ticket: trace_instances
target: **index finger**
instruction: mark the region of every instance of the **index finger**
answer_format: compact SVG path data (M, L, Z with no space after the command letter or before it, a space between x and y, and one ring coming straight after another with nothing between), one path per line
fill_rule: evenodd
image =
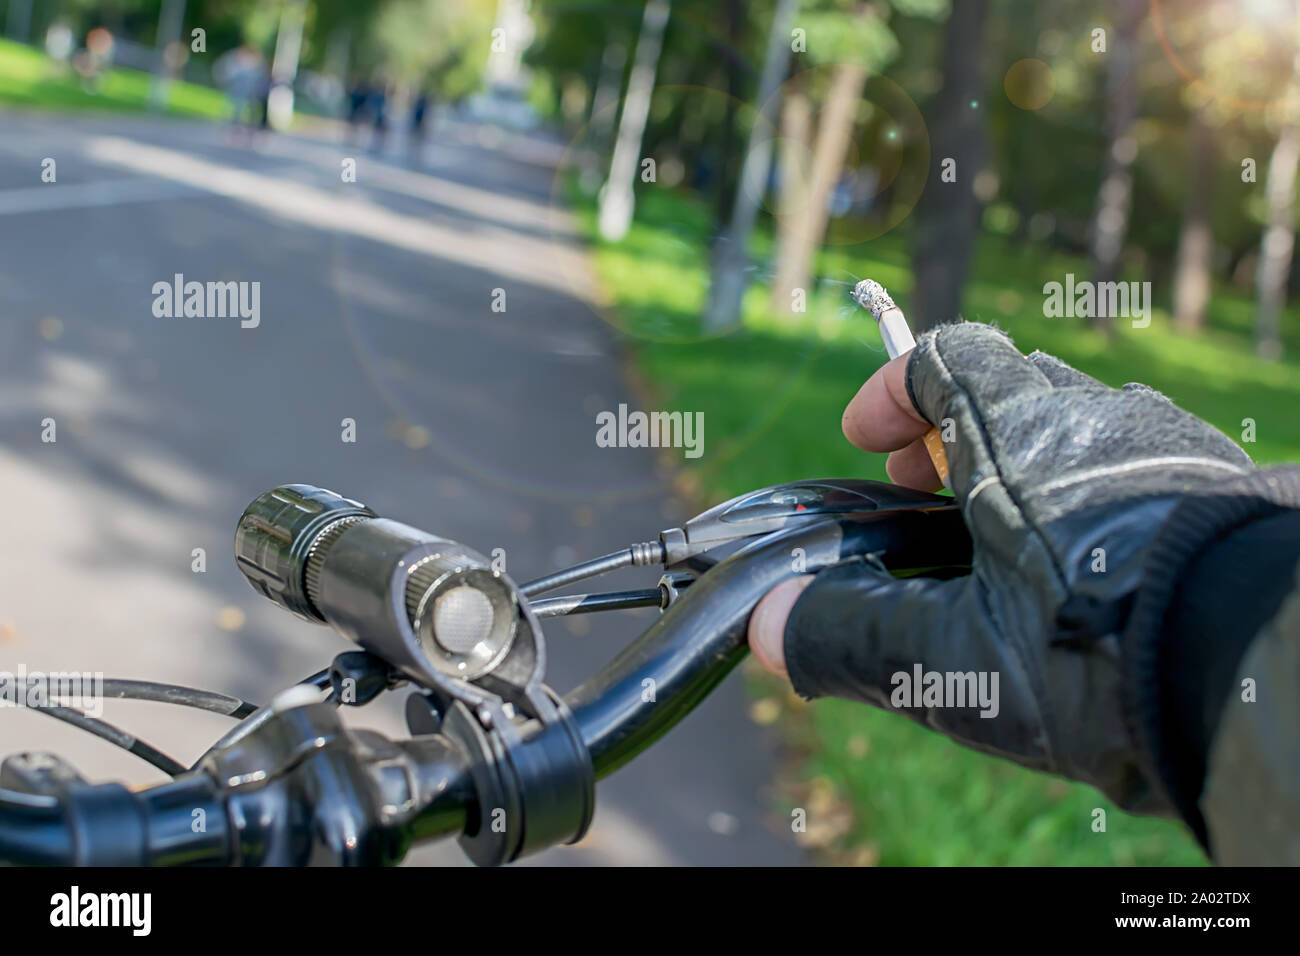
M893 359L873 373L846 407L842 420L843 433L852 444L868 452L889 452L904 448L929 431L932 426L915 408L906 388L906 373L910 351Z

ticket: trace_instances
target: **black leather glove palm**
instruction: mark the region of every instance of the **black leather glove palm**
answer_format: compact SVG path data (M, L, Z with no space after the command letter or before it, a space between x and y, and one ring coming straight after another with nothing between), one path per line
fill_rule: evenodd
M1155 661L1150 650L1177 573L1207 537L1300 497L1296 473L1262 471L1226 436L1141 384L1112 389L1043 353L1023 357L1006 336L986 325L957 324L923 335L907 366L908 393L923 416L946 431L950 481L975 544L972 574L955 580L892 579L869 561L854 561L820 573L794 605L785 630L785 664L795 689L805 697L838 696L897 710L978 750L1093 784L1127 809L1168 813L1173 807L1147 737ZM973 674L998 694L992 707L955 696L952 690L978 686L949 676ZM932 698L911 686L919 670L945 681Z

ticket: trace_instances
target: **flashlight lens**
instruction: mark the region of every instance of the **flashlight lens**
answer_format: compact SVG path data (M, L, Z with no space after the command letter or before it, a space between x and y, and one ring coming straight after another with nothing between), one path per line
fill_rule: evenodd
M481 592L464 584L447 590L436 598L434 606L433 623L435 639L446 649L457 654L469 654L477 645L490 638L494 616L491 601Z

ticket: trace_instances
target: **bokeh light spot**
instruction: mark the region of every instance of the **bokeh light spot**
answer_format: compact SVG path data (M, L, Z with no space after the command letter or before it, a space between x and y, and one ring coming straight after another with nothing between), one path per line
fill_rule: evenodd
M1029 58L1016 61L1007 71L1004 78L1004 89L1010 101L1022 110L1038 110L1047 105L1053 97L1056 84L1055 76L1050 66L1041 60Z

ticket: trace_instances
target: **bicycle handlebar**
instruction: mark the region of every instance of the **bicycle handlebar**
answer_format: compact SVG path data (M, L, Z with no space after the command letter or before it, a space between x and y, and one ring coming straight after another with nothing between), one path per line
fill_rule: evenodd
M375 864L399 861L412 843L458 832L472 833L485 824L467 753L456 741L438 732L395 742L371 731L345 731L329 704L289 707L174 781L135 793L118 784L68 786L59 800L6 791L0 798L0 859L37 864L160 865ZM890 570L969 564L970 544L955 505L924 508L836 516L768 535L716 564L635 641L565 699L598 778L610 774L655 742L691 711L744 657L746 624L755 603L780 580L858 556L877 555ZM518 727L524 739L540 729L533 720Z

